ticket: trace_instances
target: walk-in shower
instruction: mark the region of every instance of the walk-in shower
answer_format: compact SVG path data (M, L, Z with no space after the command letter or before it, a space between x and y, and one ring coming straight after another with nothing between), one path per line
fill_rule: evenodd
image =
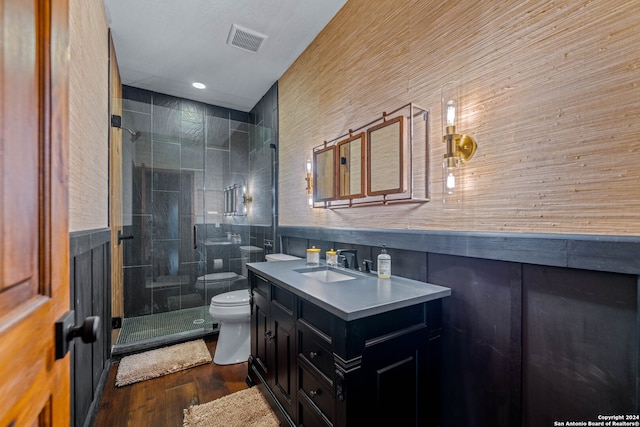
M125 86L123 92L122 128L130 132L131 138L122 138L122 159L123 235L134 237L123 241L123 321L112 353L117 354L205 335L216 332L216 322L209 314L209 302L214 294L247 287L245 262L263 260L263 238L271 239L275 222L273 182L275 175L272 145L276 134L270 126L278 122L270 116L266 124L262 112L245 113ZM225 216L224 189L234 185L248 187L254 196L246 215Z

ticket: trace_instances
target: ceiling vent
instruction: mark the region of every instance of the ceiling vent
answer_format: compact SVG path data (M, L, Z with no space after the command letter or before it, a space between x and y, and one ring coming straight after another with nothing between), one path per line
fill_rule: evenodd
M258 51L267 36L252 30L240 26L233 23L227 40L227 44L246 51L254 53Z

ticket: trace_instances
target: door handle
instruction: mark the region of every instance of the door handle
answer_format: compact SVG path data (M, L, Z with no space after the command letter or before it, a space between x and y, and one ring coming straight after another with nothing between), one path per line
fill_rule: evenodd
M89 316L79 325L74 325L75 311L72 310L63 315L55 324L56 359L61 359L66 355L69 349L69 343L75 338L81 338L84 343L92 343L96 341L98 336L100 321L99 316Z
M124 240L129 240L134 239L134 236L132 235L124 236L121 230L119 230L118 233L118 245L120 245L123 239Z
M193 245L194 243L193 249L197 249L197 229L195 224L193 227Z

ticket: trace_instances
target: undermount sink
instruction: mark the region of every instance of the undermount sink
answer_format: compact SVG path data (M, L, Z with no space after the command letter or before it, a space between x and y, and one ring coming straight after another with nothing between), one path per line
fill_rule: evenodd
M308 269L294 270L307 277L327 283L337 282L351 280L356 279L356 276L351 275L340 272L332 269L322 267L320 268L312 269Z

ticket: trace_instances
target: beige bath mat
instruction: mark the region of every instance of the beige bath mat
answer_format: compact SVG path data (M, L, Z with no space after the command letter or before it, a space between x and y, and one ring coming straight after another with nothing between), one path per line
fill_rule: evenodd
M183 427L214 427L218 426L229 427L275 427L280 425L277 418L256 386L245 390L239 391L204 404L196 405L184 410Z
M126 385L145 380L158 377L196 366L212 362L211 355L203 339L188 342L124 357L120 362L116 376L116 386L120 387Z

